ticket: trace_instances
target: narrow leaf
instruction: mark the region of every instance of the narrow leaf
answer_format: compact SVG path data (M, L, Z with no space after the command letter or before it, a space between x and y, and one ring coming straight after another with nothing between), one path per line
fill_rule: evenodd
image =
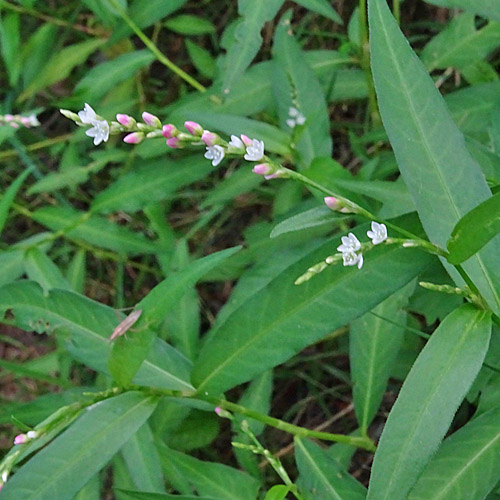
M443 444L427 465L415 486L408 496L408 500L475 500L485 497L493 488L498 480L500 465L500 428L498 424L500 417L500 408L497 407L474 419L445 440Z
M308 492L311 498L317 498L323 500L364 500L366 497L366 488L351 476L333 459L328 456L326 451L316 444L309 440L296 437L294 441L295 443L295 455L299 472L299 476L298 483L299 489Z
M309 252L305 257L291 263L270 281L265 289L246 299L209 338L205 344L195 365L192 379L199 390L224 391L288 359L308 345L366 312L404 285L430 263L430 257L422 253L388 247L376 248L366 258L362 272L353 267L332 266L300 286L293 285L294 281L312 265L325 259L338 244L338 237ZM360 236L367 226L361 226L352 232Z
M417 359L404 383L397 400L389 415L375 455L367 500L404 500L430 458L435 452L448 429L455 413L480 369L488 348L491 329L490 317L486 312L477 310L472 305L463 305L448 316L435 331Z
M145 421L155 409L156 403L154 399L135 392L129 392L102 402L91 407L67 430L25 464L19 470L3 487L2 496L6 500L49 500L71 498L98 472Z
M331 226L333 222L337 222L342 218L339 218L338 214L324 206L311 209L288 218L276 225L270 235L271 238L275 238L283 234L297 231L313 227L324 226Z
M369 11L373 74L382 118L397 159L402 176L415 202L420 218L428 236L433 243L444 247L453 228L461 217L491 195L489 188L479 166L471 157L466 147L464 138L451 118L442 98L424 67L407 42L393 17L385 0L369 0ZM494 312L500 313L500 270L498 266L498 256L500 252L500 237L463 266L465 270ZM456 269L445 263L448 272L459 285L464 284Z
M27 177L31 172L32 168L28 168L18 176L14 182L9 186L1 196L0 201L0 236L2 232L5 224L7 219L10 208L16 196L19 189Z
M331 20L340 24L344 24L343 23L342 19L327 0L293 0L298 4L310 10L318 13L330 19Z
M481 0L479 1L475 0L424 0L428 3L439 6L446 7L453 9L457 8L483 16L500 22L500 4L495 0Z
M458 264L468 259L482 248L493 238L500 232L500 194L499 192L473 209L464 216L460 220L452 231L451 237L447 244L450 255L447 260L453 264Z

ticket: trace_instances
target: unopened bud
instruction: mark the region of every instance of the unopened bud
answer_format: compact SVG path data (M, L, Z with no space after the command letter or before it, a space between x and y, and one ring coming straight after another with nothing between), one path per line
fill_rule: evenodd
M167 139L169 139L176 136L178 131L177 132L177 128L173 125L171 124L167 124L163 126L162 131L162 135Z
M199 136L201 137L204 131L200 124L196 122L192 121L186 121L184 124L185 127L191 135Z
M116 117L117 121L122 125L128 128L133 126L136 124L136 120L132 117L128 115L124 114L117 114Z
M124 142L130 144L139 144L143 140L145 136L144 133L140 132L134 132L125 136L123 139Z
M161 128L162 126L160 119L154 115L148 112L143 112L142 115L143 122L150 126L157 128Z

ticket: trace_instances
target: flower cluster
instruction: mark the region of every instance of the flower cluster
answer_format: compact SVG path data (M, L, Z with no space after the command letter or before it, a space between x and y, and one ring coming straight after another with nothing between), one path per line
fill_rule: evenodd
M286 120L286 124L292 129L296 127L296 126L300 126L304 124L306 120L305 116L296 108L294 107L290 107L288 113L289 119Z
M9 114L4 115L0 115L0 125L8 125L14 128L18 128L21 126L28 128L39 126L40 124L35 114L31 114L28 116L15 115Z
M344 266L352 266L357 265L358 269L361 269L363 262L363 255L361 251L362 246L359 240L353 233L349 233L348 236L344 236L341 238L342 244L337 249L342 255L343 262ZM372 240L372 244L376 245L381 243L387 239L387 229L385 225L373 221L371 225L371 230L367 231L367 236Z
M29 431L25 434L20 434L15 437L14 441L14 445L18 445L25 444L31 440L36 438L39 434L35 431Z
M205 129L199 124L193 121L187 121L183 124L188 133L182 132L173 124L162 124L161 120L153 114L146 112L142 114L142 123L125 114L116 114L116 121L109 122L96 114L92 107L86 103L83 110L76 114L67 110L60 110L63 115L72 120L79 126L92 126L86 130L86 135L93 138L95 146L108 140L110 135L128 132L123 141L130 144L138 144L145 138L164 136L167 146L174 148L179 148L204 146L206 150L204 156L211 161L214 167L220 164L225 157L242 157L249 162L261 162L253 167L253 172L268 179L279 177L284 175L281 167L270 160L265 154L265 146L262 140L251 138L243 134L239 136L231 134L231 140L227 142L217 134ZM298 125L304 123L305 118L294 108L290 109Z

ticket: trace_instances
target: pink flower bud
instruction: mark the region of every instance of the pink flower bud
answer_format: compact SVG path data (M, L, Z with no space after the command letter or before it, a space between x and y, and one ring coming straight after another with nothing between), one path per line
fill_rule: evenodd
M19 124L14 122L9 122L9 125L12 127L17 129L18 127L19 129Z
M134 125L136 123L135 119L128 115L124 114L117 114L116 117L117 121L122 125L126 127L130 127Z
M5 121L10 122L14 119L14 116L11 114L8 114L4 115L4 117Z
M21 119L21 123L26 127L28 128L31 127L31 123L30 119L26 117L22 117Z
M193 121L186 121L184 124L185 127L191 135L202 136L204 130L203 129L200 124L197 123Z
M247 136L243 134L241 135L241 139L245 145L245 146L249 147L248 146L252 145L252 140Z
M140 132L134 132L125 136L123 139L124 142L130 144L137 144L141 142L144 138L144 133Z
M260 175L267 175L272 173L272 168L270 168L268 164L262 163L263 164L258 164L253 167L252 171L257 174Z
M202 140L206 145L208 147L214 146L218 137L217 135L207 130L204 130L201 137Z
M166 142L167 146L171 147L172 148L179 148L179 139L176 137L171 137L173 138L168 138Z
M161 122L159 118L152 114L148 112L143 112L142 115L143 122L150 126L158 128L162 127L161 126Z
M324 201L328 208L335 211L340 209L340 205L338 199L335 197L329 196L324 198Z
M222 409L220 407L216 407L215 410L214 410L217 415L220 416L221 412Z
M14 440L14 445L19 445L27 443L29 440L28 436L25 434L20 434L16 436Z
M177 130L175 126L171 124L167 124L163 126L162 131L162 135L167 139L173 138L175 133L176 135Z

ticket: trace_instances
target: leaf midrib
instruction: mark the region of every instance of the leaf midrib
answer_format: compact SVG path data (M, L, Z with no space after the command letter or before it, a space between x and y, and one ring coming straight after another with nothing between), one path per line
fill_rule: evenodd
M381 32L384 34L388 49L399 79L401 87L404 91L403 94L411 111L410 116L416 126L429 161L433 166L436 173L440 184L444 193L448 199L450 205L455 214L457 223L460 219L461 215L441 171L439 162L435 160L427 138L423 131L423 125L420 120L409 94L409 90L406 81L403 77L403 73L398 59L391 43L390 38L383 20L378 2L376 2L377 10ZM493 294L496 302L497 308L500 308L500 298L493 284L480 255L476 254L473 258L477 261L484 278Z

